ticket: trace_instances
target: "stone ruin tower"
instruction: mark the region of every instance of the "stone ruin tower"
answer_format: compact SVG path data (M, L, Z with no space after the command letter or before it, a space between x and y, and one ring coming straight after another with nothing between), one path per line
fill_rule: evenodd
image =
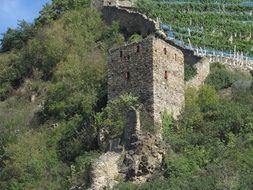
M148 112L152 120L152 124L159 125L162 123L161 114L166 111L172 114L175 119L179 116L184 103L184 55L180 50L161 39L153 36L150 36L140 42L130 44L110 51L110 57L108 69L108 99L111 100L116 98L120 95L126 93L130 93L134 96L138 97L140 102L144 105L144 109Z

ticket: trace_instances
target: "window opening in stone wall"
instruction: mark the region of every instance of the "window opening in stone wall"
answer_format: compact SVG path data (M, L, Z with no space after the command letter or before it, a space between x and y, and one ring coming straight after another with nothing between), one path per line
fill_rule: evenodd
M140 47L141 46L137 45L136 52L139 53L140 51Z
M109 5L111 5L111 2L108 2Z
M165 47L164 49L164 53L166 56L167 52L167 49Z
M130 72L126 72L126 79L129 80L130 80Z
M174 58L176 62L177 59L177 54L174 54Z
M120 54L121 59L123 56L123 51L121 49Z
M164 73L164 77L167 81L168 77L168 73L167 69Z
M130 60L130 55L129 56L128 54L127 59Z

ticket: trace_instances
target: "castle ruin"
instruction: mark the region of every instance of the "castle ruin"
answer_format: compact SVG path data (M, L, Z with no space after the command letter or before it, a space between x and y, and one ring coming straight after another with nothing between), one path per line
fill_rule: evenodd
M156 37L152 34L159 30L159 22L153 20L138 12L134 11L134 6L135 0L93 0L91 6L94 7L102 12L102 17L107 24L111 24L114 21L119 21L120 29L127 38L133 34L140 34L145 39L140 42L129 44L125 46L110 50L110 59L108 65L108 100L112 100L118 97L122 94L127 93L137 97L142 104L149 115L153 125L159 125L162 123L161 114L164 112L168 112L172 114L175 119L179 116L184 104L184 53L178 48L166 42L163 38Z

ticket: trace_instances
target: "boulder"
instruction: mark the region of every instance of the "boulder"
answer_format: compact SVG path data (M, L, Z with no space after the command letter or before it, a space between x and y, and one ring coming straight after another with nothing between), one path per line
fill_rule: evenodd
M119 169L118 165L119 159L121 154L113 152L107 152L94 161L91 165L90 175L91 181L91 186L89 190L101 190L105 188L111 188L117 183L115 180L115 179L119 174Z
M134 182L141 183L147 181L152 175L156 170L160 169L166 153L166 147L160 138L156 136L149 133L145 134L137 134L133 135L131 146L131 149L127 151L126 152L123 163L121 167L122 168L121 173L123 173L125 176L127 180L136 181Z

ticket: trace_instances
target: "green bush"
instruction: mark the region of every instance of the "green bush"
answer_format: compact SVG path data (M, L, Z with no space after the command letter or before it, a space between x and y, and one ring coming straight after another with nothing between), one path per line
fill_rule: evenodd
M14 52L10 52L8 53L0 54L0 100L3 100L7 98L7 97L13 89L13 87L14 87L18 86L21 82L22 76L24 74L22 70L20 55L19 53Z
M189 81L191 79L197 74L197 70L193 65L185 63L184 66L184 79L185 81Z
M143 40L142 36L138 34L133 34L133 35L129 37L128 42L129 43L134 43L139 42Z
M109 102L107 106L102 110L102 112L96 114L96 124L97 128L101 129L104 128L108 129L109 133L108 135L111 139L114 138L119 137L123 132L124 127L126 123L126 116L129 111L132 110L132 107L138 108L138 101L136 97L131 97L133 96L125 94L123 95L122 95L117 99Z
M90 183L90 175L89 177L90 166L92 161L100 156L100 153L95 151L91 152L87 152L83 154L75 159L75 165L72 165L71 169L72 173L71 178L71 186L79 186L81 185L86 187L87 188Z
M232 86L233 82L235 82L233 77L232 72L228 71L225 67L217 64L211 68L211 75L210 73L206 80L206 84L212 85L213 86L218 90L230 87Z
M21 97L18 102L14 102L6 106L11 98L3 102L3 109L0 101L0 165L1 169L0 176L0 189L48 189L53 190L69 188L70 167L64 163L75 165L78 171L77 176L71 176L80 184L82 179L87 178L87 167L91 160L96 157L97 153L89 153L88 151L97 149L96 137L97 133L94 123L94 117L96 112L101 110L105 106L107 97L106 82L107 73L106 69L107 49L122 42L122 37L118 32L118 25L105 26L96 10L90 9L83 9L83 5L87 6L88 1L53 1L54 10L61 9L56 21L52 22L54 13L50 15L52 10L50 5L46 6L43 13L42 23L36 24L36 32L33 38L28 40L27 44L17 53L13 51L0 55L0 97L6 98L13 89L14 92L24 80L29 77L32 82L29 91L36 92L36 103L25 102ZM35 114L36 110L41 122L30 122L36 120ZM36 104L41 101L40 110ZM44 21L49 24L42 27Z
M18 136L16 143L12 143L5 147L5 154L7 158L4 162L5 167L2 170L0 174L0 188L8 190L17 189L31 189L35 188L60 189L68 187L68 182L66 176L68 169L65 165L58 161L55 151L47 146L47 142L48 134L44 132L38 132L28 131Z
M216 90L224 89L232 86L234 82L237 82L235 81L246 79L246 80L250 78L250 76L246 74L239 71L236 71L228 70L225 66L218 63L217 63L211 66L211 72L204 83L214 86Z
M60 125L60 127L65 129L57 143L57 152L60 159L65 162L72 162L79 156L85 152L97 149L97 139L96 137L97 133L96 129L92 126L90 122L88 122L88 119L85 120L80 116L77 115L69 121L67 122L62 122L64 123Z
M24 21L24 20L22 21L18 21L18 26L16 29L12 29L10 28L3 34L3 38L0 40L1 42L1 50L2 52L6 52L11 50L14 49L20 50L21 49L26 45L27 41L33 37L35 32L35 28L33 24L30 24Z

